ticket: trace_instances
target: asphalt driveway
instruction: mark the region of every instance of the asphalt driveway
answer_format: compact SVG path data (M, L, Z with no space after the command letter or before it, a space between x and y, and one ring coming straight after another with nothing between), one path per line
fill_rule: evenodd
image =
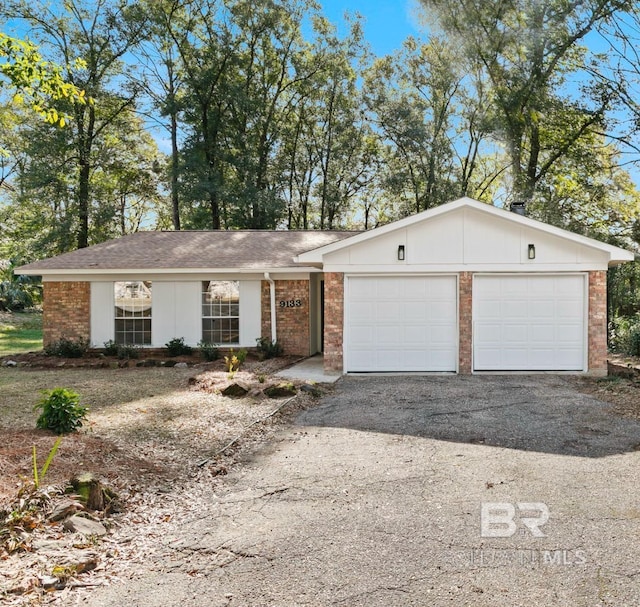
M608 405L576 392L566 377L541 376L349 377L339 381L334 391L226 478L196 520L179 520L168 529L154 559L140 566L130 581L94 592L86 602L92 606L341 605L349 606L482 605L637 606L640 598L640 423L610 414Z

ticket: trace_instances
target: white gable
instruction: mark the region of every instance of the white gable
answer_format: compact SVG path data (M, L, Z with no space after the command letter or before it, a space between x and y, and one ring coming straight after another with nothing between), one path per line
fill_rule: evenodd
M435 271L559 271L606 269L609 265L633 259L633 253L587 238L469 199L462 199L434 209L299 256L298 261L305 263L322 263L324 271L351 272L394 271L398 272ZM405 261L398 261L398 246L404 246ZM528 259L529 245L535 246L535 259Z

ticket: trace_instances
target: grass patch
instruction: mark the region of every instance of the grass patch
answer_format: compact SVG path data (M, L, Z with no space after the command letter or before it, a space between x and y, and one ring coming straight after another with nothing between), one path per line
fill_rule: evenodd
M0 357L26 352L42 350L43 345L42 340L42 315L38 312L24 312L20 313L3 313L0 317Z

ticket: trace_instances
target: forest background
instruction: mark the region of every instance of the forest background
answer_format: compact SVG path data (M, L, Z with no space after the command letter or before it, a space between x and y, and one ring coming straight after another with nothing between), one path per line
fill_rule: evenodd
M640 9L637 2L618 0L422 0L414 17L419 31L389 55L375 55L365 36L365 17L353 12L332 23L315 0L62 0L46 1L5 0L0 8L0 259L5 259L0 294L5 307L11 307L7 293L25 291L24 281L12 275L14 265L87 246L142 229L368 229L466 195L500 207L524 200L531 217L632 250L640 243L640 105ZM640 266L634 262L609 272L609 317L613 347L640 350Z

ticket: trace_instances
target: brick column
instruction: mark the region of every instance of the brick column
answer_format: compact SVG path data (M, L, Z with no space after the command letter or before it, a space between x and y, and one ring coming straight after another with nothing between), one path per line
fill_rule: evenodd
M459 374L470 374L472 371L472 272L460 272L458 280L459 292L458 296L459 306Z
M276 280L275 284L277 340L283 348L285 354L304 356L310 356L310 280ZM262 336L271 339L270 288L269 282L262 280L262 295L261 299L262 317ZM292 302L292 306L279 307L279 301Z
M44 281L43 286L43 341L45 346L63 338L89 341L90 337L90 282L48 282Z
M588 332L588 373L595 375L607 375L607 296L606 271L589 271Z
M324 368L326 372L343 372L343 342L344 320L344 273L324 273Z

